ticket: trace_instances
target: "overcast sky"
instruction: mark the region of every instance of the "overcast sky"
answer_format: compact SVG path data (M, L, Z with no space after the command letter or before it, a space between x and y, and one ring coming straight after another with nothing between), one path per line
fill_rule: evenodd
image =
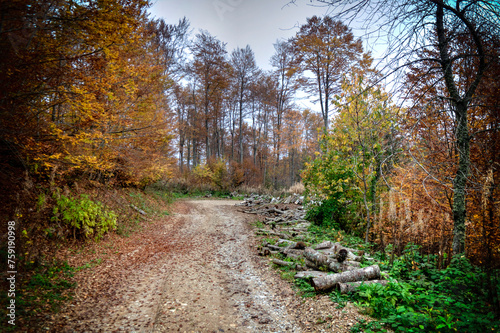
M272 68L269 63L271 57L274 53L274 44L277 39L285 39L295 35L299 26L305 24L308 18L314 15L323 16L329 13L329 8L325 6L313 5L316 1L304 0L296 0L296 4L291 4L289 0L151 0L156 1L150 9L150 14L156 18L163 18L167 23L176 24L181 18L186 17L190 22L193 35L198 33L200 29L206 30L223 42L227 43L227 50L230 54L236 47L244 48L248 43L254 52L257 64L261 68L267 70ZM298 92L295 101L300 108L308 108L319 112L320 106L316 103L312 103L305 93ZM360 38L363 34L364 30L351 27L355 36ZM374 42L367 45L366 40L363 45L365 50L373 51ZM377 64L377 55L373 54L375 58Z
M157 0L149 11L153 17L162 18L168 23L177 23L180 18L187 17L195 34L201 29L206 30L223 42L227 42L227 49L229 53L237 47L244 48L248 43L254 52L258 66L264 69L270 69L269 60L275 51L273 45L277 39L292 37L297 32L297 27L305 23L307 18L316 15L324 15L329 8L308 5L309 0L297 0L297 5L289 4L289 0Z

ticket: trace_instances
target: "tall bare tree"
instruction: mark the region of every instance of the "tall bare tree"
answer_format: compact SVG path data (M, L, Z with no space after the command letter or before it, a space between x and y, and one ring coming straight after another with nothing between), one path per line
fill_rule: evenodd
M177 80L184 74L185 68L185 63L186 49L189 45L190 24L188 19L184 17L175 25L166 23L163 19L154 20L149 23L149 27L152 31L154 36L152 39L153 46L159 51L161 64L165 71L165 74L169 76L172 80Z
M233 51L231 55L231 64L234 70L234 75L238 89L239 122L239 161L242 165L244 156L243 145L243 132L244 104L251 80L257 71L254 54L249 45L247 45L244 49L238 48Z

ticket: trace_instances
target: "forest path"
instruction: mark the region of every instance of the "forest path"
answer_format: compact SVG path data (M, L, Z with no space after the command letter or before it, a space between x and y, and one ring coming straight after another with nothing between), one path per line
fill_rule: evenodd
M289 294L271 284L270 273L255 261L255 255L252 251L254 241L247 223L248 216L237 212L234 208L235 201L196 200L182 203L189 209L186 213L176 215L176 219L184 225L171 240L176 244L176 249L169 253L169 261L168 273L164 278L163 297L158 310L154 328L155 332L193 331L198 332L276 332L299 331L287 314L286 308L280 298Z
M43 323L39 331L64 332L282 332L349 332L359 314L351 304L341 310L325 295L305 299L296 295L289 282L282 280L276 272L269 269L267 258L257 256L256 243L250 224L255 217L238 211L235 201L223 200L183 200L174 203L171 215L148 222L144 222L141 230L125 237L114 234L104 241L83 247L84 254L74 256L70 263L74 268L86 262L100 262L96 265L79 272L76 277L78 284L75 297L60 313Z

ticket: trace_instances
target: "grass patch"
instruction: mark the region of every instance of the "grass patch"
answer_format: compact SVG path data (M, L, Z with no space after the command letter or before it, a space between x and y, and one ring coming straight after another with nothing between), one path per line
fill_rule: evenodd
M265 228L265 224L261 221L255 220L257 221L255 221L252 223L255 228L259 228L260 229Z
M290 282L294 281L294 279L295 271L289 267L280 267L280 275L282 279Z
M309 282L305 279L295 279L294 283L295 289L300 293L298 294L302 297L315 297L317 293L316 293L314 289Z
M336 309L341 309L345 307L350 298L350 297L346 295L343 295L337 290L333 291L332 291L329 296L332 302L337 303Z

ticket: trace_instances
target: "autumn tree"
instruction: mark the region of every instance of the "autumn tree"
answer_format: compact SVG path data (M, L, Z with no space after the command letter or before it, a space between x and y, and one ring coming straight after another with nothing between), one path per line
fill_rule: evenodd
M6 140L17 146L35 170L44 173L56 170L62 175L85 174L94 179L120 178L124 181L138 184L147 179L151 180L160 175L169 164L168 142L171 138L167 124L168 112L162 92L166 81L150 43L152 36L147 27L147 1L124 2L120 1L98 2L88 2L58 1L49 3L37 1L29 3L14 3L7 10L13 14L9 20L2 16L2 45L10 57L2 61L3 95L0 103ZM135 172L137 166L141 172Z
M164 21L164 19L157 19L150 22L149 27L153 36L152 43L158 55L158 60L160 61L166 75L172 80L176 80L182 77L185 73L186 49L189 45L190 24L187 18L183 17L177 24L169 24Z
M498 265L500 259L496 254L499 242L497 210L494 197L498 197L498 171L495 167L499 160L493 151L499 148L496 142L498 135L498 83L492 78L497 75L500 62L489 60L489 67L476 91L473 105L469 108L468 117L470 136L470 172L467 185L467 194L468 228L465 240L465 246L468 258L478 264L486 266L489 271ZM407 128L413 144L409 151L424 171L426 182L416 182L414 191L425 191L421 188L424 183L426 192L432 192L432 202L441 206L441 210L451 215L453 208L453 181L458 165L459 156L455 143L455 128L456 120L452 106L449 101L439 97L446 95L446 87L439 68L429 71L430 64L424 61L411 67L407 81L409 95L415 102L407 112ZM463 77L472 78L475 70L472 62L457 62L456 71ZM471 40L465 39L454 47L465 53L470 52ZM490 57L496 53L495 40L484 45ZM426 52L431 54L428 58L433 58L440 52L437 48ZM454 226L446 224L450 232ZM468 85L467 80L459 84ZM433 224L431 217L429 223Z
M304 171L304 181L312 194L333 202L339 212L344 211L348 202L354 223L357 219L356 214L364 220L365 241L368 242L372 223L376 211L377 195L380 190L379 186L382 176L382 172L388 172L391 168L391 158L395 151L395 135L398 125L398 108L393 105L390 96L379 87L374 87L367 74L360 72L344 79L342 86L342 92L335 101L338 112L332 120L332 127L323 139L322 152Z
M244 156L243 143L243 136L244 108L251 81L254 77L257 71L254 54L249 45L247 45L244 49L236 48L231 54L231 64L233 68L233 73L235 85L237 88L238 114L239 118L239 161L242 165Z
M274 44L275 52L271 58L270 62L273 67L273 76L275 81L276 89L275 106L276 110L275 143L276 158L275 162L276 168L279 169L282 140L281 139L283 128L283 120L286 112L291 110L293 103L293 99L298 89L299 64L298 59L294 53L294 45L292 40L278 41ZM277 178L275 178L274 185L276 189L278 185Z
M334 95L340 92L340 87L342 74L348 72L352 67L363 59L363 54L362 43L360 39L356 39L350 29L340 21L336 21L328 16L322 18L314 16L307 20L307 23L301 26L294 39L294 48L300 64L300 70L305 74L304 79L305 87L307 92L316 97L320 104L324 125L325 132L329 127L329 118L331 101Z
M271 75L260 72L252 82L250 87L249 102L249 117L251 122L252 134L252 156L254 165L262 165L263 160L268 158L267 154L264 154L265 147L268 143L270 125L269 124L274 106L275 88L274 81ZM261 162L258 161L260 154Z
M470 148L469 115L478 88L489 68L489 64L494 58L488 57L486 44L499 34L498 23L500 16L500 9L496 1L454 1L436 0L390 1L383 0L363 1L320 0L319 2L338 8L343 8L341 14L345 17L363 13L365 21L378 32L386 28L389 50L395 57L389 65L400 66L402 62L408 64L418 61L431 60L432 66L441 68L441 79L446 88L446 95L441 97L450 101L455 119L455 142L459 157L456 172L453 181L453 210L454 230L453 253L460 253L464 251L466 211L466 193L467 183L470 173ZM424 50L434 47L439 50L437 57L421 59L414 50ZM474 69L467 78L457 70L463 62L469 62ZM470 49L465 53L455 46L465 38L470 41Z
M206 159L220 153L219 145L213 143L220 142L219 138L220 132L219 128L220 124L219 120L221 116L224 94L225 90L229 84L230 66L226 58L226 45L215 37L206 32L205 30L196 35L191 48L194 57L190 71L198 90L197 98L203 111L203 122Z
M193 114L192 109L193 109L192 100L189 87L183 87L177 84L174 88L174 100L177 117L177 127L179 150L179 167L181 174L184 172L185 152L186 145L188 152L187 165L189 169L190 153L190 135L192 123Z

